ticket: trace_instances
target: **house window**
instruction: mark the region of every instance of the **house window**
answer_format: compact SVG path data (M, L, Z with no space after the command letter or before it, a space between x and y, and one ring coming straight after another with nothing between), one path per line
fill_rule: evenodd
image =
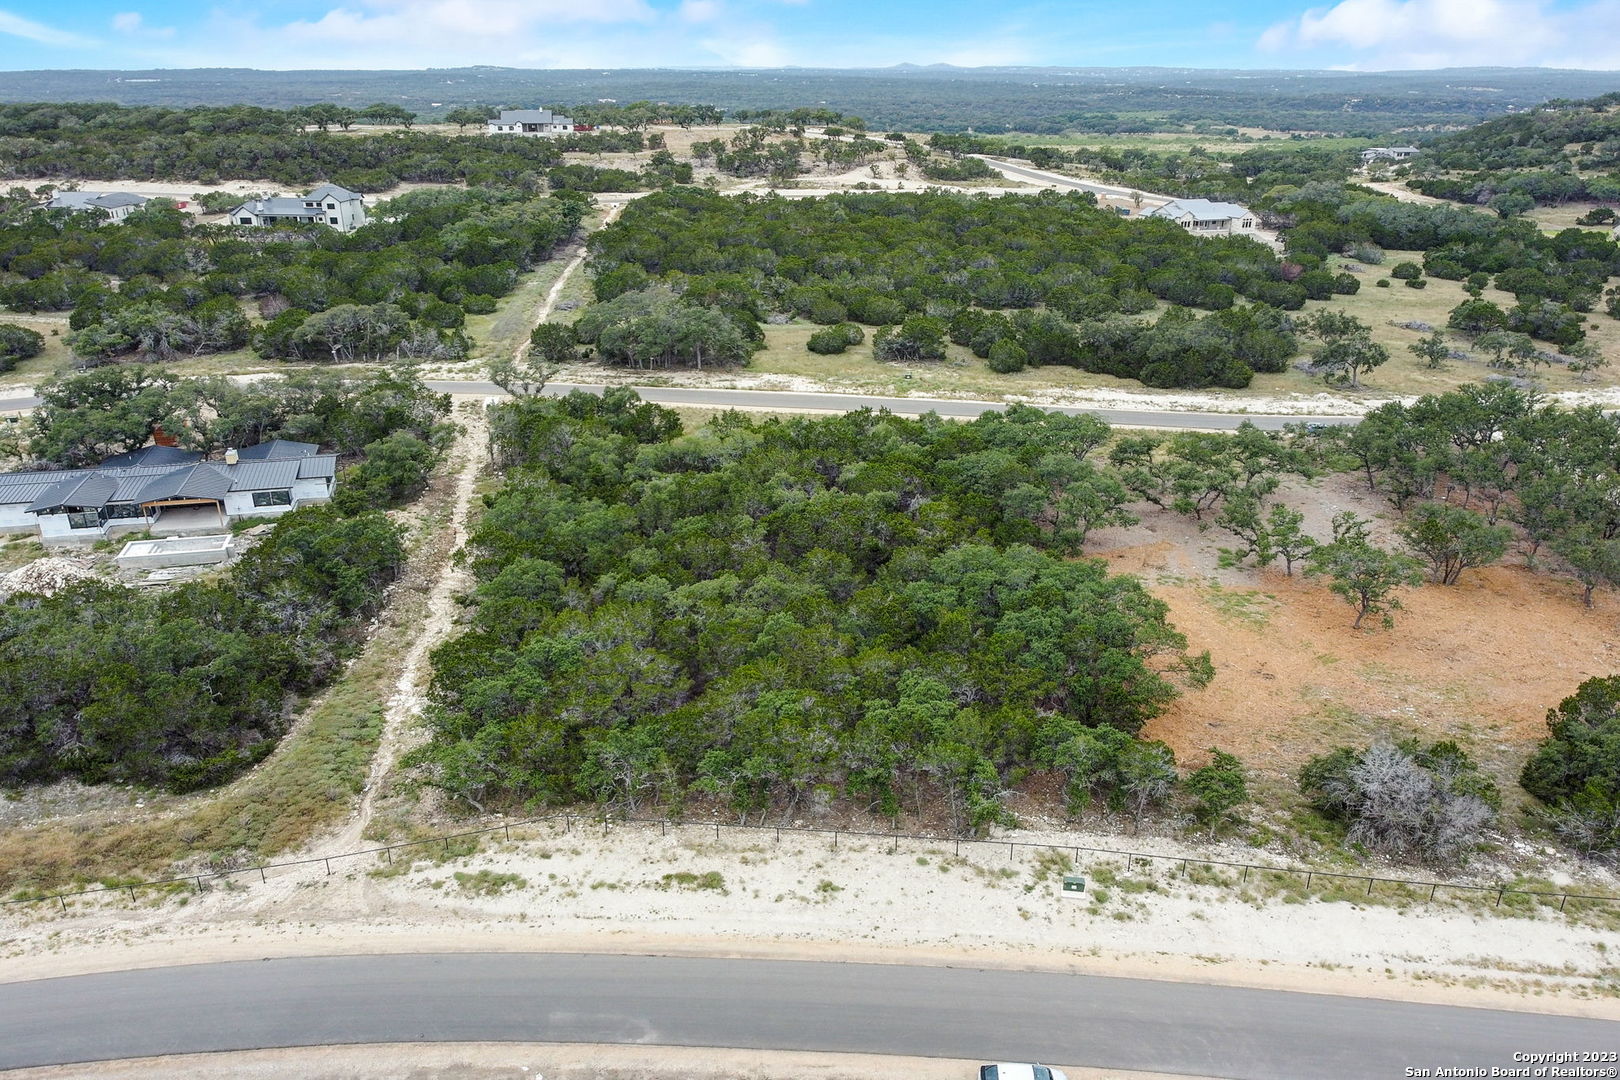
M253 493L253 505L257 507L290 506L292 501L290 489L258 491Z
M108 520L145 518L145 514L141 506L137 504L110 504L106 509Z
M330 202L326 204L326 209L329 211L334 211L336 208L335 203Z
M336 217L332 217L328 219L328 223L333 226L337 226L339 223L339 219Z
M92 511L81 511L79 512L69 512L68 518L70 529L99 529L101 525L99 513Z
M240 224L245 225L249 225L253 224L253 219L250 217L242 217L240 220Z

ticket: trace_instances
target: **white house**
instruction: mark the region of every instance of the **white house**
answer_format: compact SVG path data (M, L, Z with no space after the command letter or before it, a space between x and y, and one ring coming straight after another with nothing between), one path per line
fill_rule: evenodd
M45 544L91 542L123 533L148 530L161 536L221 532L237 520L275 517L302 505L329 500L335 483L336 455L318 453L314 444L277 441L226 453L224 461L205 461L199 452L155 445L112 457L92 468L0 473L0 533L35 532Z
M229 224L254 227L284 223L299 224L323 224L346 234L366 224L367 216L362 195L328 182L302 196L274 196L246 202L232 209L227 216Z
M1162 218L1173 221L1189 231L1199 235L1222 235L1241 234L1253 231L1256 223L1253 214L1247 209L1236 204L1199 199L1182 199L1143 211L1140 216Z
M552 137L573 133L576 123L569 117L555 113L548 109L529 110L502 110L498 117L488 122L487 133L492 135L501 134Z
M58 191L47 203L45 208L56 210L85 211L98 210L103 211L111 222L120 222L150 201L148 197L130 193L114 192Z
M1403 161L1411 158L1420 152L1419 148L1414 146L1401 146L1397 147L1370 147L1362 150L1360 154L1363 165L1368 165L1375 161Z

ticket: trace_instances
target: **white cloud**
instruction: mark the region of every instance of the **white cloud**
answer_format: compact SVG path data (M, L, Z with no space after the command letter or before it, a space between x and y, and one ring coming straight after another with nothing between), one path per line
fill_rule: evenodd
M1458 66L1544 66L1607 69L1620 67L1620 0L1600 0L1576 8L1559 9L1549 0L1342 0L1332 6L1307 10L1298 17L1274 24L1261 34L1255 45L1261 52L1326 54L1334 66L1368 69L1401 69Z
M719 0L682 0L678 9L678 15L683 21L691 23L700 23L711 22L719 18L723 11L723 7Z
M63 47L90 47L96 43L72 32L62 31L0 9L0 33L26 39L40 44Z
M114 29L126 35L153 38L172 38L176 32L174 27L152 27L145 24L142 14L138 12L124 12L113 15L110 23Z

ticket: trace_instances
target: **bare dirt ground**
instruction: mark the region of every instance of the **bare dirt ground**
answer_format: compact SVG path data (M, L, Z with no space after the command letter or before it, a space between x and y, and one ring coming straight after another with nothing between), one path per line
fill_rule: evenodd
M1353 610L1320 582L1274 568L1219 568L1219 548L1234 542L1225 531L1143 504L1139 526L1093 532L1086 549L1120 572L1140 575L1171 608L1171 620L1196 650L1210 649L1218 676L1207 689L1186 694L1144 732L1169 743L1180 756L1197 759L1210 744L1236 754L1252 767L1284 781L1326 744L1383 735L1454 739L1494 770L1508 792L1536 741L1545 736L1545 713L1586 678L1613 673L1617 664L1616 597L1600 594L1591 610L1582 606L1577 585L1528 568L1512 553L1498 566L1465 572L1457 586L1426 585L1400 593L1404 608L1389 631L1369 619L1361 630L1352 630ZM1312 482L1290 481L1278 498L1306 514L1305 531L1324 538L1336 511L1352 510L1366 518L1387 517L1389 505L1354 474L1338 474ZM1376 522L1374 538L1394 546L1387 522Z

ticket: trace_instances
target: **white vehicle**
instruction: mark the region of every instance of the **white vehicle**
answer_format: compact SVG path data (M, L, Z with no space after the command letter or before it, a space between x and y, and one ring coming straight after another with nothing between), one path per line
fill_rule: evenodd
M1020 1063L999 1063L980 1066L979 1076L980 1080L1069 1080L1062 1070L1038 1064Z

